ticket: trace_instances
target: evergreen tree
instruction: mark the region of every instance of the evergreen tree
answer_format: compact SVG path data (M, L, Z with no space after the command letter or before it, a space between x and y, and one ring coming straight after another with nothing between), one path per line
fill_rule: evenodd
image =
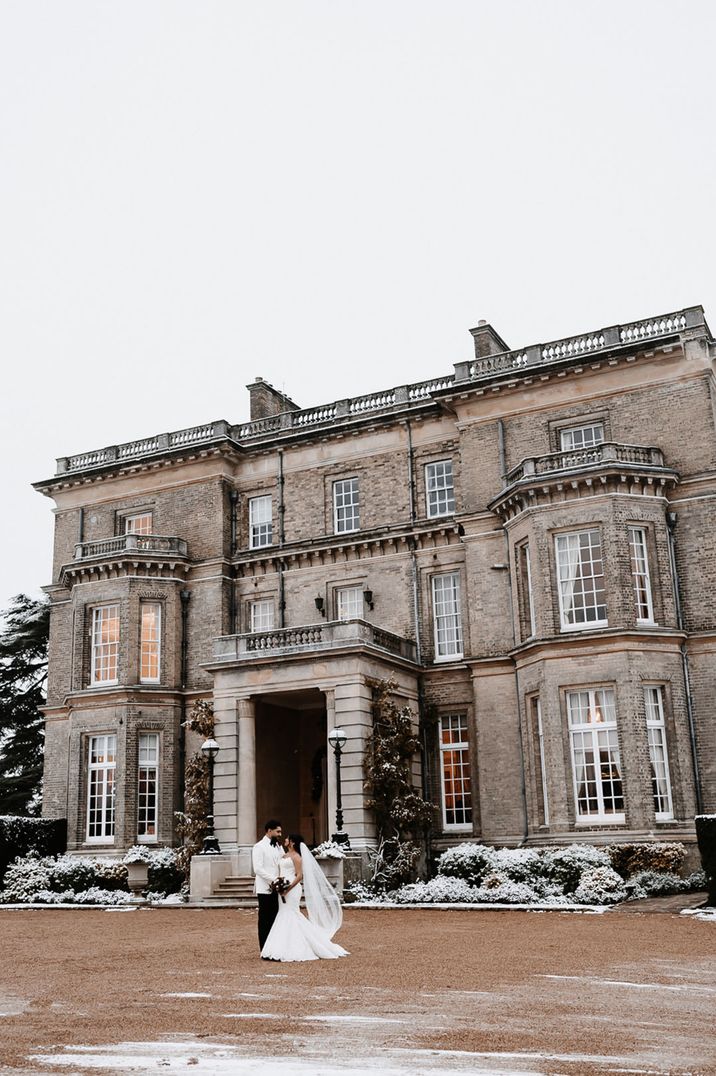
M22 594L15 597L4 615L5 625L0 637L0 814L31 815L39 810L43 762L44 720L39 708L45 701L50 608L47 600L36 600Z

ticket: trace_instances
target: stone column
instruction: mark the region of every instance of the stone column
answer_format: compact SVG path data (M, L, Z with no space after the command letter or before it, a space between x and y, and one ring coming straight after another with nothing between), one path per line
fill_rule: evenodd
M335 710L333 717L336 725L344 729L348 739L343 751L341 769L344 828L349 835L352 848L358 852L376 846L376 831L372 813L365 808L363 784L364 778L363 765L366 741L372 730L372 690L365 677L359 676L335 685ZM335 765L333 748L328 744L329 772L329 805L333 802L333 815L329 820L331 833L335 831ZM329 711L327 732L331 731L331 715Z
M326 787L327 819L327 830L329 839L336 829L336 785L335 760L333 748L327 742ZM323 689L326 702L326 732L328 735L336 725L335 708L335 691L331 689Z
M239 874L246 875L251 873L251 849L257 840L256 762L255 704L253 698L244 698L237 701L238 717L238 834Z
M216 759L214 773L214 813L215 831L224 856L230 857L231 863L226 865L226 873L234 873L237 865L237 792L238 726L235 700L233 694L221 692L214 695L215 737L219 746L219 752Z

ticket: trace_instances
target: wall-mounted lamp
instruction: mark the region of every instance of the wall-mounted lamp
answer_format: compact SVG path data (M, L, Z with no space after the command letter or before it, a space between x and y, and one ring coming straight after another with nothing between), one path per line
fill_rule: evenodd
M321 615L325 617L325 603L324 599L321 595L317 595L315 599L315 604L316 608Z
M374 610L373 592L369 589L364 589L363 594L364 600L366 605L370 610Z

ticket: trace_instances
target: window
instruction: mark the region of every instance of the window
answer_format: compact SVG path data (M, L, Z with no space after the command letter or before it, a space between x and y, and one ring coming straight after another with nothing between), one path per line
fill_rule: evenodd
M116 735L98 735L90 737L88 755L88 794L87 841L105 842L114 838L115 813L115 789Z
M138 783L137 787L138 803L138 813L137 834L139 842L144 843L156 842L158 837L158 787L159 765L159 733L140 733L138 745Z
M440 718L440 758L443 813L443 825L445 829L472 829L471 773L466 715L445 715Z
M535 748L535 762L537 773L537 782L539 825L549 826L549 814L544 742L541 707L539 696L531 696L529 700L532 741Z
M347 587L337 589L336 594L336 612L338 620L344 621L363 617L364 611L364 604L363 591L362 587Z
M607 626L606 600L600 531L595 529L559 535L555 537L561 627L562 631Z
M272 499L271 495L249 498L249 548L258 548L271 545L273 540L272 529Z
M649 686L644 688L647 730L650 758L655 820L660 821L673 819L673 810L663 702L663 688L659 686Z
M144 512L136 514L130 515L124 517L124 533L129 534L135 534L148 535L152 533L153 519L152 512Z
M91 651L91 684L113 685L118 682L119 637L120 633L119 604L96 607L92 612Z
M262 599L250 603L250 630L252 633L273 630L274 624L274 602L270 599Z
M635 592L636 609L637 621L643 623L653 623L653 610L647 551L646 530L640 527L629 527L629 540L632 576Z
M357 477L333 482L334 522L334 533L343 533L358 530L360 525L359 512L359 494Z
M517 549L518 589L518 598L520 625L520 635L523 640L536 635L532 588L531 567L529 543L523 542Z
M427 464L425 468L425 480L428 517L435 517L453 513L455 508L452 460L443 460Z
M598 822L624 822L624 802L614 694L613 689L588 689L566 693L570 734L577 819Z
M604 442L604 426L602 422L572 427L560 430L560 447L562 452L592 448Z
M161 604L157 602L141 602L140 607L140 682L158 683L160 679L161 629Z
M460 582L458 572L434 576L432 580L435 650L436 660L462 656L462 640L460 606Z

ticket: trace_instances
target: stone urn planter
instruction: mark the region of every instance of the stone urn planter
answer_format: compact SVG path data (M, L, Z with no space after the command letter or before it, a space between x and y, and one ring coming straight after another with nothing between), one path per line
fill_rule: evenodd
M336 891L341 898L343 894L343 858L337 858L328 857L316 859L328 881Z
M133 897L139 898L148 886L148 863L140 861L126 864L128 875L128 885Z

